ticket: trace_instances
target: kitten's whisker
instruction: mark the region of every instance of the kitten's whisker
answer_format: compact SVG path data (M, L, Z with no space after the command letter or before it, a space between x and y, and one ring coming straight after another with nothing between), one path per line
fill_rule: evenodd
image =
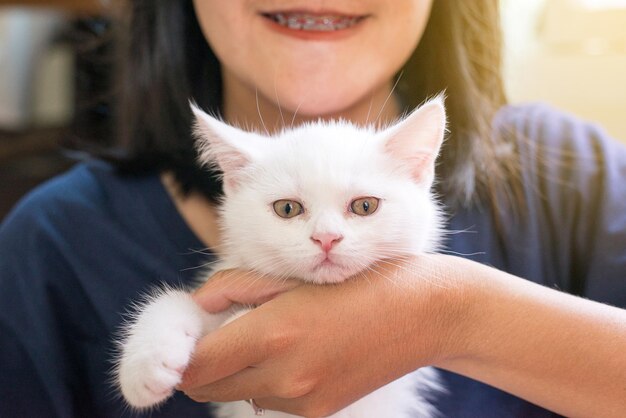
M386 260L385 262L387 262L392 265L398 268L402 271L408 273L415 273L415 271L407 266L406 264L398 264L391 261ZM442 283L430 280L426 281L431 285L439 287L443 289L448 289L451 287L443 285ZM419 280L424 281L424 277L416 277L416 280ZM427 256L427 254L424 254L423 257Z
M231 276L236 276L241 279L242 278L256 277L251 281L237 281L238 286L232 286L232 282L229 283L227 279L224 281L222 289L229 289L239 291L243 291L244 293L248 290L259 280L264 276L253 271L244 271L243 274L239 273L231 272Z
M414 273L413 269L409 268L406 263L397 262L391 259L384 259L384 264L389 265L399 269L400 271L408 273ZM381 264L374 264L371 266L367 266L368 271L372 271L378 273L380 273ZM444 289L448 289L448 287L440 283L429 280L427 282L430 284ZM415 281L416 285L420 280L425 280L421 277L417 278L416 276ZM376 257L371 257L374 262L379 258ZM421 257L427 256L427 254L422 254ZM390 279L386 275L385 278Z
M255 92L256 106L259 117L263 127L268 137L269 135L270 137L270 133L265 123L262 115L260 109L259 101L258 96L258 90L259 89L255 88Z
M203 254L208 255L213 255L213 252L211 248L207 247L200 249L189 248L187 252L181 253L181 255Z
M284 270L280 276L269 276L259 271L262 270L268 270L270 267L276 270L280 270L283 265L288 265L288 263L280 259L273 260L267 260L263 263L257 262L250 266L253 269L245 270L243 274L238 274L239 277L255 277L255 279L251 281L238 282L240 287L234 289L246 291L256 283L256 282L264 277L273 279L284 280L288 279L294 269ZM264 266L268 268L263 269ZM235 274L234 272L230 274Z
M247 286L241 288L244 292L248 290L255 284L260 280L264 278L269 279L273 281L280 281L284 282L288 280L291 274L290 270L285 270L281 275L277 276L272 276L268 275L260 274L253 280L249 282ZM269 287L271 284L267 281L265 287Z
M286 127L284 118L281 106L280 101L277 90L276 81L277 72L275 70L274 75L274 91L280 115L282 123L282 130Z
M214 254L213 252L197 250L196 249L193 253L194 254L198 254L206 256L213 256ZM185 255L189 255L192 254L192 253L188 253Z
M300 108L304 101L303 99L302 101L300 101L292 117L291 124L291 128L295 127L294 126L295 120L298 112Z
M202 269L206 269L210 268L210 266L218 262L218 260L214 260L195 266L188 267L180 270L182 272L193 270Z
M373 104L373 96L370 100L368 111L365 122L365 125L363 126L367 126L369 123L369 119L370 117Z
M463 253L457 252L450 250L446 250L440 250L440 252L444 254L449 254L464 257L470 257L475 256L484 255L487 253L485 252Z
M379 246L376 249L381 250L388 256L392 257L421 256L429 253L417 253L399 248ZM469 257L481 255L487 254L485 252L481 252L465 253L457 252L443 248L441 248L433 253L449 254L464 257Z
M389 100L392 96L399 82L403 75L403 70L399 75L394 84L390 92L383 103L375 120L374 123L378 123L379 119L381 116L385 107Z
M376 268L371 265L366 265L361 272L357 275L359 275L367 279L369 279L368 275L366 275L367 272L374 273L380 277L384 278L386 280L395 286L398 287L399 285L395 279L394 281L391 276L380 271L380 269ZM370 279L368 282L371 283Z
M465 229L459 230L445 230L441 231L442 234L447 235L454 235L464 233L470 233L475 234L479 232L475 230L472 230L473 226L472 226Z

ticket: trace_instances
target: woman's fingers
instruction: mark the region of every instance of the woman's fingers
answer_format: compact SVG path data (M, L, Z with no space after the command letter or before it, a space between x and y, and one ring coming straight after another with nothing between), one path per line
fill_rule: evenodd
M258 365L249 366L223 379L201 386L185 389L186 395L199 402L228 402L252 398L257 399L273 397L284 400L301 398L309 394L314 389L316 380L305 378L306 374L304 370L299 372L276 361L268 360Z
M216 273L200 288L194 294L194 299L202 308L209 312L220 312L235 304L260 305L272 299L279 294L289 290L301 284L299 281L291 279L277 279L250 271L236 270L224 270Z
M329 402L333 396L323 396L321 400L311 397L318 383L318 379L312 378L306 367L297 359L300 366L293 367L294 362L283 358L285 353L290 351L291 345L278 333L273 335L262 332L257 343L250 342L258 337L240 338L241 344L229 344L228 340L246 329L251 324L243 323L247 318L242 317L240 325L235 321L219 331L232 326L232 332L222 333L216 338L205 337L198 345L193 362L187 370L179 387L188 397L198 402L228 402L254 399L257 405L268 410L276 410L300 416L325 416L339 409L342 404ZM216 358L222 358L217 361L210 361Z
M185 371L179 389L186 391L204 386L225 378L245 369L249 366L257 363L267 357L266 351L262 346L254 343L256 336L253 328L246 328L239 326L238 322L245 320L245 315L231 323L210 333L198 341L191 362Z
M258 369L250 367L238 372L230 376L210 384L184 390L185 394L196 402L230 402L245 399L267 397L272 395L270 389L264 391L259 383L260 378Z
M207 385L186 390L185 394L197 402L228 402L251 398L258 399L276 395L271 380L271 372L267 370L254 367L248 367L228 377Z

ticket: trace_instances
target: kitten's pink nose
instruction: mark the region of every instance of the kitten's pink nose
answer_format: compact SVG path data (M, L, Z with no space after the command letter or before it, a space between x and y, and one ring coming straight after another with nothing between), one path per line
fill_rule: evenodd
M337 242L338 244L343 238L343 236L335 233L316 233L311 236L311 240L322 248L327 254Z

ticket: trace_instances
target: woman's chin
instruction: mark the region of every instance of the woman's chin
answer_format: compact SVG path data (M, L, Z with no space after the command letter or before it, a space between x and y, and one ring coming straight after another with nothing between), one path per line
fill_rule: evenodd
M311 93L304 92L300 93L291 93L285 89L280 94L280 101L273 100L276 107L280 108L284 115L290 114L295 123L309 121L316 121L320 119L332 120L343 119L351 120L357 123L367 118L371 103L378 103L378 100L372 100L372 96L366 93L359 94L359 89L357 85L354 90L344 92L342 88L335 89L336 94L330 95L320 95L319 91L316 92L314 87L302 87L302 89L310 89ZM380 109L376 109L376 113L372 109L370 117L375 117ZM385 95L390 94L387 88Z

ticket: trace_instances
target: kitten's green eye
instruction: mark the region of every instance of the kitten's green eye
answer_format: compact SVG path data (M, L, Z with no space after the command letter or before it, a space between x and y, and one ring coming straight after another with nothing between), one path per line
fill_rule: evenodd
M372 214L376 211L379 204L379 199L375 197L363 197L355 200L351 202L350 206L350 210L354 213L360 216L367 216Z
M303 213L303 207L299 202L291 200L279 200L275 202L274 201L273 206L274 210L277 215L283 218L290 218L294 217Z

